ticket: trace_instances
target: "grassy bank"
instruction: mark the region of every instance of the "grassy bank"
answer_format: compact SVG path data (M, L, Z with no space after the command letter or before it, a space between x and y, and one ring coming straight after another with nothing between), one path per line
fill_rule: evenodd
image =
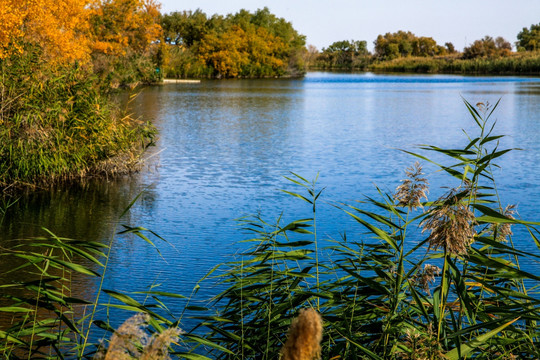
M376 58L363 56L358 58L354 58L349 63L341 64L325 61L324 58L316 59L309 64L309 70L352 71L392 72L403 73L431 73L454 74L499 75L529 75L536 76L540 75L540 52L521 52L502 57L465 59L458 55L435 57L401 57L390 60L377 60Z
M0 94L2 101L0 113L0 189L5 191L28 186L46 186L62 181L86 177L91 175L124 173L136 169L141 150L153 141L154 132L153 128L119 111L102 92L98 83L89 69L75 65L52 65L43 60L39 47L28 47L23 54L16 54L0 61L2 76L0 80Z
M104 244L63 239L49 233L46 239L33 239L2 252L3 259L17 258L20 265L14 272L31 269L33 280L0 284L3 300L0 315L14 318L9 327L0 329L0 354L7 359L30 358L85 358L106 359L130 356L140 359L171 357L193 359L278 359L291 325L290 337L300 337L310 358L317 354L326 359L540 359L540 311L539 276L520 267L523 262L538 264L539 253L526 252L514 245L527 243L540 248L538 223L519 219L512 205L501 204L493 172L498 158L510 151L499 146L500 135L495 134L490 116L495 107L480 103L475 106L465 103L477 127L475 132L466 134L460 148L447 149L426 145L410 155L447 176L448 193L436 199L428 199L428 183L418 162L407 169L395 192L386 193L377 188L380 197L364 199L353 204L331 203L336 211L344 211L358 227L358 231L333 240L323 239L316 229L325 191L316 183L294 174L288 177L291 185L284 193L303 202L312 214L309 218L283 223L282 218L268 222L258 216L242 220L243 228L251 231L250 248L208 274L196 288L212 286L218 281L224 289L205 307L188 305L184 310L166 308L167 298L181 298L181 293L154 290L126 294L103 288L111 249L119 245L115 238ZM324 332L319 345L319 332L304 330L294 319L302 308L312 308L322 316ZM82 300L69 291L71 278L92 277L98 285L96 298ZM115 330L112 324L119 309L143 314L131 318ZM131 233L148 242L153 233L139 227L126 226L120 234ZM180 321L187 309L199 324L193 329L183 328ZM92 343L97 330L113 334L107 343ZM448 160L438 164L430 160L430 152ZM313 327L320 327L309 312L301 312L300 318L311 317ZM293 346L289 344L282 359L294 359L287 356ZM322 241L332 244L323 248Z
M436 57L432 58L420 57L410 57L372 63L367 67L370 71L383 72L434 73L465 74L506 75L540 75L540 52L523 53L517 53L510 56L494 58L486 58L464 59L457 57Z

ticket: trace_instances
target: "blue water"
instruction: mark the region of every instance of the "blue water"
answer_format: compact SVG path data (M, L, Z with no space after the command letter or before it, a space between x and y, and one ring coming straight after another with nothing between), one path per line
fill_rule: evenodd
M161 132L156 147L146 154L149 161L142 172L128 179L103 181L31 195L12 208L2 223L2 236L5 240L42 234L41 225L61 236L106 241L125 224L142 226L158 232L168 243L153 238L161 251L161 258L151 246L134 237L117 236L104 287L122 291L146 290L153 285L161 285L161 289L189 295L199 279L213 267L241 249L237 241L247 238L233 219L258 212L270 222L282 214L287 221L311 215L309 206L282 193L278 189L297 190L284 177L292 171L310 180L319 174L318 186L324 189L318 212L320 237L338 239L343 232L360 237L363 230L348 217L332 206L331 202L352 202L377 194L375 186L392 193L414 159L398 149L415 150L415 145L427 143L443 147L460 147L467 143L463 130L474 134L474 124L463 103L462 97L474 104L478 102L500 103L493 116L497 121L496 133L509 135L501 140L501 147L520 147L524 150L511 152L498 162L501 168L494 170L503 204L517 203L521 218L539 221L537 207L540 191L540 79L520 77L472 77L437 75L392 75L309 73L304 79L203 81L199 84L174 84L144 88L131 106L135 115L153 122ZM440 187L458 185L426 165L426 173L431 184L430 199L435 199L447 190ZM198 298L207 299L219 290L206 281L199 291ZM537 251L535 245L518 233L515 240L522 249ZM144 192L126 217L117 220L123 209L144 189ZM80 291L92 295L96 283L83 282ZM524 264L532 272L540 269L536 262Z

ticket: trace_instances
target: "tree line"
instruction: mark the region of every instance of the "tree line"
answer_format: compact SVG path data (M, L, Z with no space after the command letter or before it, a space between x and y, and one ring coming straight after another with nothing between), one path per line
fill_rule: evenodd
M412 58L418 58L417 63L425 63L425 59L463 60L482 59L496 59L505 57L516 56L516 52L512 52L512 44L502 37L496 37L486 36L465 47L462 52L457 51L454 45L450 41L441 46L431 37L416 36L411 31L400 31L378 35L374 43L374 50L371 54L367 49L367 41L344 40L335 42L320 52L312 47L308 49L308 65L312 68L354 70L371 70L384 64L408 61ZM540 49L540 24L536 25L532 24L529 28L524 28L517 36L516 48L518 54L524 54L528 52L535 52Z

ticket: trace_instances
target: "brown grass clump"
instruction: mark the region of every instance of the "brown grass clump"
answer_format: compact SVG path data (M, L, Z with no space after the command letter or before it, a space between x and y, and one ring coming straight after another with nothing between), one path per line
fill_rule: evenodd
M476 232L474 228L475 220L474 213L459 198L463 196L462 192L458 198L456 190L452 190L449 194L438 201L438 205L431 210L429 216L421 222L421 226L423 226L422 232L431 231L428 238L429 248L437 249L441 247L451 254L458 255L467 253L467 247L473 242Z
M281 350L282 360L311 360L320 358L320 343L322 339L322 321L321 317L317 311L313 309L302 309L296 319L294 319L289 330L287 341Z
M428 185L428 180L420 176L424 175L422 168L419 162L415 162L415 164L405 170L407 179L401 180L402 184L397 187L394 199L398 201L398 206L408 207L410 209L414 209L418 207L422 207L421 200L424 197L427 201Z

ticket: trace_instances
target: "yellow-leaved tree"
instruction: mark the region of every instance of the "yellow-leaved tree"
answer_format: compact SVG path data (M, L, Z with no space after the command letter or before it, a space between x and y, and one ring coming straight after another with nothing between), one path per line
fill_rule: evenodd
M36 44L42 48L44 56L52 62L62 62L85 61L89 60L90 51L88 34L89 30L87 0L0 0L0 59L8 56L13 53L23 52L23 43Z
M279 75L285 72L286 68L286 64L282 59L285 57L283 53L284 45L283 41L278 37L271 34L264 28L256 26L252 24L244 24L245 29L237 25L233 25L229 30L221 33L211 32L204 36L198 48L200 60L214 69L218 77L257 76Z
M139 54L145 52L153 41L160 39L162 32L161 26L159 25L160 11L160 4L154 0L93 0L89 8L91 12L90 19L93 42L92 47L94 52L118 56L124 56L129 51Z

